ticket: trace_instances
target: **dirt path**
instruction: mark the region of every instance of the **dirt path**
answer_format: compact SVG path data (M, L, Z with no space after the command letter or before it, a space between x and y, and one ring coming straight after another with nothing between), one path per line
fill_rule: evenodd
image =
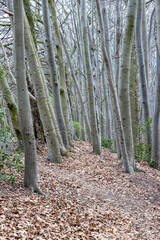
M0 211L1 216L0 239L66 239L92 239L102 240L115 239L127 240L131 239L138 240L142 239L151 240L156 240L160 239L160 171L150 168L145 164L140 166L147 173L136 173L133 175L124 174L122 169L118 164L117 156L108 149L103 149L102 156L93 155L91 146L85 142L75 142L74 154L72 153L73 158L64 158L63 164L57 164L49 163L45 160L47 156L44 148L39 153L39 184L41 188L47 195L46 197L33 194L31 195L28 190L24 189L21 183L19 184L8 185L3 182L3 187L0 191L1 204Z

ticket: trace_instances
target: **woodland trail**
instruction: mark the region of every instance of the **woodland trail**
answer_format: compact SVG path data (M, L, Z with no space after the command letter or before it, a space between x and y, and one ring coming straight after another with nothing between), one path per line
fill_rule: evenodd
M148 167L146 163L143 162L138 166L147 172L142 172L131 175L124 173L117 159L117 155L108 149L103 149L101 156L93 155L91 146L87 143L79 140L75 143L74 153L71 153L72 157L68 158L64 157L62 164L56 164L47 162L47 156L46 149L42 146L38 152L39 186L47 196L39 196L35 194L31 194L27 189L24 189L22 183L10 184L10 185L3 181L1 185L0 194L0 239L31 239L76 240L85 239L106 240L110 239L135 240L147 239L146 240L160 239L160 171Z

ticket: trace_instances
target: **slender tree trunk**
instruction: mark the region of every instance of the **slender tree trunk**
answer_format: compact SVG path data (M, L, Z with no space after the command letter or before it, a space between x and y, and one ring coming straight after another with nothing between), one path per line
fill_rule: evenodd
M60 89L60 93L61 97L63 114L67 131L69 143L71 147L73 144L71 136L69 120L68 115L67 96L67 91L65 75L65 69L63 51L62 41L61 38L60 31L57 19L56 9L55 4L55 0L49 0L49 2L51 13L53 23L56 36L57 43L56 44L57 53L59 70Z
M35 46L37 48L36 33L35 25L34 22L34 18L30 7L31 5L30 0L23 0L24 2L24 7L25 11L29 24L31 28L31 31Z
M92 73L90 56L88 38L87 26L86 11L85 0L82 0L81 4L81 14L83 30L83 44L85 60L86 71L86 75L88 83L89 99L89 105L90 116L91 126L91 130L93 145L93 149L94 153L99 154L101 154L101 140L98 131L97 121L96 117L95 104L95 98L93 86L93 78Z
M135 82L137 75L137 74L135 70L135 63L136 65L134 56L135 54L135 50L136 49L132 48L131 60L130 75L129 91L130 97L130 104L131 112L132 124L133 140L136 141L137 137L137 122L138 124L137 117L137 107L136 90L136 80Z
M50 80L52 88L52 92L54 101L54 107L56 114L59 127L65 147L68 149L69 149L69 145L66 128L62 110L62 106L60 96L60 92L58 79L56 66L55 59L55 55L53 43L51 33L51 29L49 17L49 11L48 0L42 0L42 1L43 21L44 25L46 39L45 40L46 47L47 53L46 53L48 61L50 74Z
M116 1L116 12L117 16L116 21L116 31L115 48L115 78L117 89L118 92L119 76L119 63L120 65L119 57L120 59L119 54L120 49L121 35L121 16L120 14L122 2L123 1L120 0Z
M87 133L90 140L91 142L91 129L89 121L87 112L86 111L82 95L77 81L75 75L72 65L69 55L67 50L63 39L62 40L64 49L68 62L71 72L72 77L75 84L75 86L77 90L78 95L80 100L81 106L84 116L86 127Z
M117 91L114 86L113 72L110 63L110 61L106 47L106 43L105 34L104 24L102 18L101 8L99 0L96 0L97 7L99 19L101 35L102 46L102 50L103 56L107 71L108 76L108 80L111 92L112 97L113 111L115 119L116 123L117 121L116 128L117 132L118 130L118 136L119 134L121 152L122 160L124 167L125 172L128 173L132 173L132 169L131 169L128 157L126 146L121 119L120 111L118 101ZM104 12L104 7L103 10Z
M112 139L112 133L111 129L112 129L111 121L111 117L110 106L108 94L109 94L109 89L107 85L107 82L105 78L105 74L107 74L105 70L105 66L103 66L102 71L102 81L104 93L105 110L106 114L105 113L106 117L107 131L107 138Z
M149 57L148 52L149 54L148 45L147 30L146 15L146 2L147 1L143 0L143 7L142 11L143 9L142 16L142 39L144 54L144 59L145 67L146 77L147 85L149 85L149 59L148 55Z
M25 56L24 33L24 20L23 1L21 0L14 0L14 7L15 29L15 56L16 64L15 62L16 70L16 74L18 99L19 119L20 117L21 130L24 144L25 158L25 166L24 181L24 185L30 189L34 192L42 193L41 192L37 186L37 163L36 146L34 137L32 119L28 93L26 80L25 67Z
M143 0L138 0L138 7L136 23L136 46L137 52L138 68L139 72L140 80L142 95L142 99L143 111L144 121L148 119L150 117L149 106L148 95L147 82L145 65L144 58L144 51L142 43L142 23L143 5ZM148 124L146 125L146 129L147 139L148 143L151 143L151 132Z
M160 2L159 0L155 0L155 6L156 18L157 36L157 71L156 75L157 79L156 93L155 100L154 112L153 123L153 131L152 153L152 157L155 163L156 168L160 168L160 135L159 137L160 129L160 13L159 15L160 9Z

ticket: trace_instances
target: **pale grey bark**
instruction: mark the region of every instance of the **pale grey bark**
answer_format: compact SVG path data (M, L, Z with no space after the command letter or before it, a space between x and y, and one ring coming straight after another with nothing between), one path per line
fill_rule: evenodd
M140 81L141 88L142 94L142 105L143 107L142 112L143 110L144 121L146 120L150 117L149 106L148 94L147 81L145 65L144 58L144 50L142 42L142 23L143 5L143 0L139 0L138 2L138 6L136 24L136 44L137 54L138 66ZM147 139L148 143L151 143L151 132L148 124L146 125L146 129Z
M156 20L157 38L156 49L157 47L157 70L156 74L157 82L156 89L155 104L154 109L153 126L152 145L152 157L155 163L156 168L160 168L160 135L159 137L160 129L160 13L160 2L159 0L155 0L155 6Z
M115 78L119 76L119 59L117 59L115 70L115 74L114 75L113 68L113 63L111 57L111 52L110 48L111 48L110 42L109 25L109 19L107 10L105 5L105 1L100 1L102 2L101 7L102 5L102 15L105 32L105 46L108 58L108 67L111 69L106 73L109 74L109 71L111 75L110 78L111 78L116 91L118 91L117 86L118 88L118 79ZM116 129L118 129L117 123L118 124L116 120L114 118L114 125L115 129L114 133L115 136L114 136L116 144L116 148L118 155L119 158L121 158L120 149L120 143L119 134L117 130ZM110 121L110 119L108 115L108 121ZM107 113L109 114L109 112ZM112 92L111 93L112 95Z
M146 75L147 84L149 87L149 64L148 45L147 30L146 15L146 2L147 1L143 0L142 19L142 40L143 42L144 56L145 69Z
M8 73L9 77L11 81L12 86L13 85L16 85L16 80L11 70L11 69L7 55L5 49L1 40L0 38L0 46L2 50L4 59L6 61L4 62L5 68L5 72ZM36 102L36 99L28 90L29 98L35 102ZM10 10L10 6L9 4L9 8ZM12 10L13 12L13 9Z
M125 28L122 40L122 47L120 59L120 63L119 84L119 95L121 114L122 124L123 126L126 143L127 150L130 163L133 169L135 169L134 148L133 140L132 125L131 113L130 104L129 88L130 80L131 55L131 54L133 42L135 21L137 6L137 0L129 0L128 2L126 19Z
M26 80L25 65L25 55L24 32L24 23L23 0L14 0L14 8L15 30L15 40L14 38L15 46L15 68L17 85L18 101L19 116L24 146L25 158L24 185L30 189L34 192L41 193L37 186L37 164L36 145L33 131L33 127L31 114L31 110L30 106L28 93Z
M120 49L121 37L121 18L120 11L122 10L121 8L122 2L123 1L119 0L117 1L116 2L116 15L117 13L116 20L116 30L115 47L115 79L117 87L117 91L118 89L119 73L119 57L120 59L119 53Z
M67 96L67 91L65 74L65 70L63 48L62 43L59 26L58 24L56 11L55 0L49 0L49 2L53 24L56 37L56 46L58 62L59 70L60 89L60 93L61 97L62 107L65 123L67 131L68 138L70 146L73 146L73 144L71 136L69 119L68 115Z
M82 45L83 39L82 23L81 18L81 8L80 4L81 5L80 1L78 1L77 8L77 18L78 16L77 25L77 31L78 29L77 39L79 52L81 59L81 70L84 77L83 79L84 81L82 94L84 99L85 105L86 110L87 108L88 116L89 119L89 99L88 88L88 84L86 76L85 61L84 52L83 43ZM91 136L90 138L90 144L92 141Z
M107 73L106 73L105 69L106 69L104 65L102 68L102 81L104 94L105 110L106 114L105 115L106 119L107 131L107 138L112 139L112 131L111 116L111 110L110 112L111 108L109 98L109 89L107 85L106 77L105 77Z
M126 150L126 145L121 118L118 100L117 91L115 88L114 83L113 73L112 68L110 64L110 60L108 54L108 52L106 48L106 43L105 34L104 23L103 23L101 10L100 1L98 0L96 0L97 7L99 19L101 35L102 46L102 50L103 56L107 71L108 77L108 81L112 97L113 111L115 119L116 123L117 121L116 128L116 129L118 132L120 144L122 159L122 160L124 167L125 172L129 173L133 172L132 171L128 157L127 148ZM103 10L104 12L104 7Z
M89 138L91 141L91 129L89 121L87 111L86 113L86 109L84 103L84 102L79 86L75 75L74 70L72 66L72 64L67 50L64 42L63 37L62 40L64 49L68 62L71 72L72 77L75 84L75 88L76 87L80 102L83 113L84 118L86 126L86 130Z
M55 55L53 43L51 33L51 28L49 16L50 16L49 11L49 9L48 0L42 0L42 4L43 20L45 32L45 38L46 54L49 66L50 76L50 80L54 102L54 108L55 110L58 123L60 132L62 136L63 141L66 148L69 149L69 145L66 128L62 110L62 107L60 95L60 90L58 78L57 73L57 69L55 59Z
M85 61L86 73L86 75L88 83L89 101L89 106L91 127L92 141L93 149L94 153L99 154L101 154L101 140L98 131L97 121L96 117L95 104L95 98L93 84L93 79L91 65L90 53L89 49L88 36L87 26L86 11L85 0L82 0L81 3L81 16L83 32L83 44Z

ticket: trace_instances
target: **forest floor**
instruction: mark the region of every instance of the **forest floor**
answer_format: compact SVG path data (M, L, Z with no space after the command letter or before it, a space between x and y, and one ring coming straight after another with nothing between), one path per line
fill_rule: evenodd
M23 187L23 178L17 183L8 184L7 182L1 180L0 191L0 240L20 239L24 239L28 240L32 239L36 240L40 239L55 240L108 240L112 239L133 240L160 240L160 171L149 167L143 162L137 165L146 172L139 172L132 174L134 175L125 174L122 169L115 153L108 149L103 148L102 155L98 156L92 153L92 148L88 143L81 141L76 141L73 154L71 158L63 157L63 164L56 164L47 162L47 152L44 146L41 146L38 152L38 184L46 196L42 196L35 194L31 194L29 190Z

